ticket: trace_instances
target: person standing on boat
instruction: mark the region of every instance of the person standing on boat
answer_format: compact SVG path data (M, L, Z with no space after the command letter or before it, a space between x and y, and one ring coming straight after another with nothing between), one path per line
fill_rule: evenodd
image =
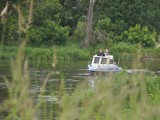
M99 56L105 56L105 55L102 49L100 49L98 54L96 55Z
M109 55L109 52L107 48L104 53L106 57L106 55Z

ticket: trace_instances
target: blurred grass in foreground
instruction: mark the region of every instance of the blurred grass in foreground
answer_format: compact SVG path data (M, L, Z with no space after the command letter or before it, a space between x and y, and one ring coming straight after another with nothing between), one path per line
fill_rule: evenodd
M96 89L93 91L85 87L80 87L70 96L68 95L64 96L62 104L63 111L60 117L61 119L62 120L76 120L74 119L83 120L137 120L159 120L160 118L160 79L158 76L154 75L145 76L143 75L135 75L131 76L123 72L114 76L110 76L109 79L103 78L98 78L95 82Z
M61 79L60 82L59 91L54 91L50 87L49 96L57 99L49 102L51 103L43 102L42 101L43 96L47 96L46 92L45 92L48 79L49 79L54 72L49 73L41 87L39 94L35 95L31 95L29 89L31 85L29 76L28 71L28 59L27 61L24 54L25 42L20 47L16 55L15 59L11 61L12 79L10 80L4 78L8 91L9 98L3 103L0 109L0 112L7 111L7 115L5 116L5 120L39 120L39 115L44 120L51 120L55 119L64 120L115 120L113 119L122 120L160 120L160 77L159 77L153 73L147 75L145 74L136 74L130 75L123 71L115 75L111 74L107 77L97 77L94 83L95 87L93 89L89 86L85 82L77 86L73 93L70 94L65 90L64 79ZM56 50L54 48L54 57L52 65L54 70L57 61ZM137 56L137 58L133 64L133 68L139 67L137 63L140 57L141 56ZM38 114L38 110L42 110L40 114ZM35 98L38 100L35 102Z

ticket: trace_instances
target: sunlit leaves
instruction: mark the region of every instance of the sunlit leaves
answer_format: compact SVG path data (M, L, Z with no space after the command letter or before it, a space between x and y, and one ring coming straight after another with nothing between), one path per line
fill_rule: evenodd
M124 31L123 38L127 42L135 44L140 44L144 47L151 47L155 45L156 33L155 31L152 32L147 29L149 28L145 26L143 27L139 26L141 25L137 25L134 27L130 27L128 31Z

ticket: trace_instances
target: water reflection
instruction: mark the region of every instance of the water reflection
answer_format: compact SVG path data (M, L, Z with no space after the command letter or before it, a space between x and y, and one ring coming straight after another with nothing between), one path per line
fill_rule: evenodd
M57 65L54 69L51 65L51 61L40 61L38 64L36 60L30 60L29 64L29 68L30 82L31 83L29 91L31 95L35 95L35 96L39 94L41 90L41 88L48 74L52 73L50 77L49 77L47 81L45 95L39 97L41 98L35 98L35 102L39 102L39 99L40 101L46 103L47 101L48 107L49 107L53 106L54 110L52 111L56 111L58 109L56 105L59 100L57 96L59 95L60 85L63 81L65 89L68 93L72 93L78 84L82 82L83 81L87 82L88 86L93 90L97 89L96 88L96 81L97 77L92 75L86 71L88 61L58 61ZM11 81L12 77L10 69L10 60L1 60L0 63L0 103L1 105L6 98L7 100L8 94L7 89L5 84L4 81L3 76L7 77ZM155 71L158 74L160 74L160 65L159 61L146 61L148 62L144 62L142 68L148 68L146 69ZM132 67L132 61L126 61L125 63L123 62L118 65L120 66L127 69L128 69L131 73L133 69L129 69ZM43 112L40 110L36 113L42 115L39 117L43 118ZM56 112L54 112L55 116L58 116L55 114L59 114ZM101 74L101 76L103 76L101 72L97 74ZM145 69L138 69L143 71ZM3 113L4 114L0 116L2 116L6 113ZM0 117L1 120L3 118L1 117Z
M61 80L63 80L67 91L72 92L76 86L78 84L82 81L88 79L90 76L90 72L89 74L86 70L88 61L62 61L64 60L58 61L56 68L53 68L51 65L51 61L43 61L38 62L35 60L30 60L29 64L29 68L30 80L31 84L30 91L31 94L38 94L40 91L41 86L46 78L48 74L52 73L56 73L51 75L47 82L47 87L46 92L48 95L50 90L55 91L58 89L59 85L61 82ZM143 69L130 69L132 65L132 61L127 61L124 63L125 62L120 62L119 65L124 68L129 72L127 73L138 72L144 72L148 73L148 69L149 71L151 70L155 71L158 74L160 74L160 65L159 61L144 61L142 65ZM0 99L6 98L7 95L6 86L5 87L3 76L7 77L10 81L12 77L10 69L10 60L0 60L0 90L4 92L1 92L0 95ZM91 86L93 87L93 85L94 81L90 81ZM103 76L103 74L101 73L95 73L97 74Z

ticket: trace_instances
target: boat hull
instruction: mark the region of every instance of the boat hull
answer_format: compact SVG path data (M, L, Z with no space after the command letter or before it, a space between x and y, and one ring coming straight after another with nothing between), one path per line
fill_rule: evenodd
M91 72L97 72L95 71L100 72L119 72L123 69L122 68L115 65L116 66L108 66L100 67L96 66L88 65L88 69L87 70Z

